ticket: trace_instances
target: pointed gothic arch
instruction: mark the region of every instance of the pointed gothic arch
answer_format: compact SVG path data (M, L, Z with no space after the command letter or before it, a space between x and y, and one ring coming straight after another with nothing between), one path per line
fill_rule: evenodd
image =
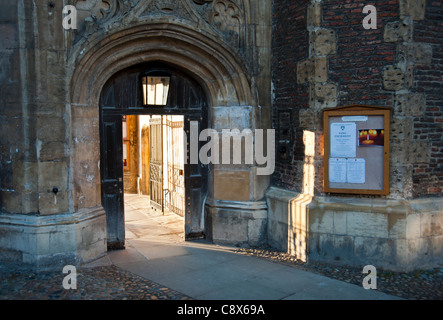
M100 160L100 145L99 122L99 103L100 95L105 84L113 75L132 66L152 61L161 61L182 70L200 84L205 92L209 110L209 124L217 122L216 113L211 111L215 108L244 106L253 107L257 105L256 93L252 85L251 77L245 62L235 51L229 49L223 41L179 23L151 23L118 31L102 38L98 35L85 44L72 48L71 65L77 66L72 71L70 86L67 91L71 110L71 126L72 138L70 175L72 183L72 206L74 211L96 207L101 207Z

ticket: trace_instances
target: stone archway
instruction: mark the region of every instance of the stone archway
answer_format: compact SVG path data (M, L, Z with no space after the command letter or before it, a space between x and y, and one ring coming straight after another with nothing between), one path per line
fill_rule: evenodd
M98 170L99 154L88 150L96 150L99 143L98 125L99 119L98 105L100 93L106 81L114 74L128 67L144 62L155 60L164 61L183 69L197 80L206 92L210 109L231 106L251 106L255 104L246 68L233 53L215 40L196 31L183 26L171 24L153 24L140 26L118 32L84 48L79 52L78 61L72 64L77 66L73 71L70 92L71 121L73 136L73 146L71 154L71 172L73 187L73 202L74 210L100 204ZM210 119L215 112L210 112Z
M243 129L256 127L256 119L259 115L256 93L248 69L240 56L216 38L179 23L152 23L118 31L104 38L91 39L86 46L73 48L77 55L72 54L72 65L77 66L72 71L69 93L72 138L70 175L72 186L72 203L73 211L87 211L101 206L100 193L100 170L99 99L102 88L110 77L120 71L135 65L151 61L162 61L184 71L199 83L205 92L209 106L209 125L219 131L223 128ZM241 180L237 180L246 191L242 193L242 198L214 198L214 187L219 185L218 181L226 185L227 179L234 172L221 168L210 172L208 191L208 206L209 239L217 240L213 235L213 224L229 224L241 217L244 230L233 236L233 242L241 242L261 238L266 218L266 201L255 201L267 188L266 180L257 180L254 176L254 168L247 166L234 169L240 172ZM226 207L236 212L232 219L224 213ZM230 236L221 235L221 242L231 242ZM212 217L222 211L223 222ZM257 191L256 183L260 184L261 191ZM251 220L259 222L250 223Z

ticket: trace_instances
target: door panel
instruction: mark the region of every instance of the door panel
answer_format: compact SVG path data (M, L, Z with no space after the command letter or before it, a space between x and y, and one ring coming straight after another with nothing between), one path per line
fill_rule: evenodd
M101 123L101 165L102 203L104 208L107 213L107 233L108 249L119 249L124 248L125 242L124 214L123 195L123 174L122 135L122 119L121 115L103 115Z
M189 116L185 122L185 131L187 134L188 147L186 151L188 161L185 167L185 201L186 205L185 224L185 239L196 239L204 237L204 204L206 199L207 193L208 166L203 165L199 159L198 164L190 164L190 143L198 143L198 151L201 147L201 141L190 141L190 127L191 121L197 121L199 126L198 133L207 128L205 118L195 115L193 116Z

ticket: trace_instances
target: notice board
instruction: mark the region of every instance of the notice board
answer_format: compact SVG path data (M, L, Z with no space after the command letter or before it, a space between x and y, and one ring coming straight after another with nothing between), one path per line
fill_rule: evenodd
M389 145L390 123L390 109L386 108L357 105L348 106L324 110L324 171L324 190L328 193L343 193L362 194L385 195L389 194Z

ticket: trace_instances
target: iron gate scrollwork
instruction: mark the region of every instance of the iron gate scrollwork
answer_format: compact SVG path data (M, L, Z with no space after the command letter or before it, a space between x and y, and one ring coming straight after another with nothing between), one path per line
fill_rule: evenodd
M163 182L163 137L162 118L156 118L154 119L150 119L150 132L151 130L150 139L150 183L151 197L150 201L152 207L159 210L163 212L164 210Z
M185 192L184 169L183 133L183 121L173 121L171 115L166 121L166 138L168 151L167 162L167 176L168 182L165 196L166 206L169 210L181 216L184 216L185 210Z

